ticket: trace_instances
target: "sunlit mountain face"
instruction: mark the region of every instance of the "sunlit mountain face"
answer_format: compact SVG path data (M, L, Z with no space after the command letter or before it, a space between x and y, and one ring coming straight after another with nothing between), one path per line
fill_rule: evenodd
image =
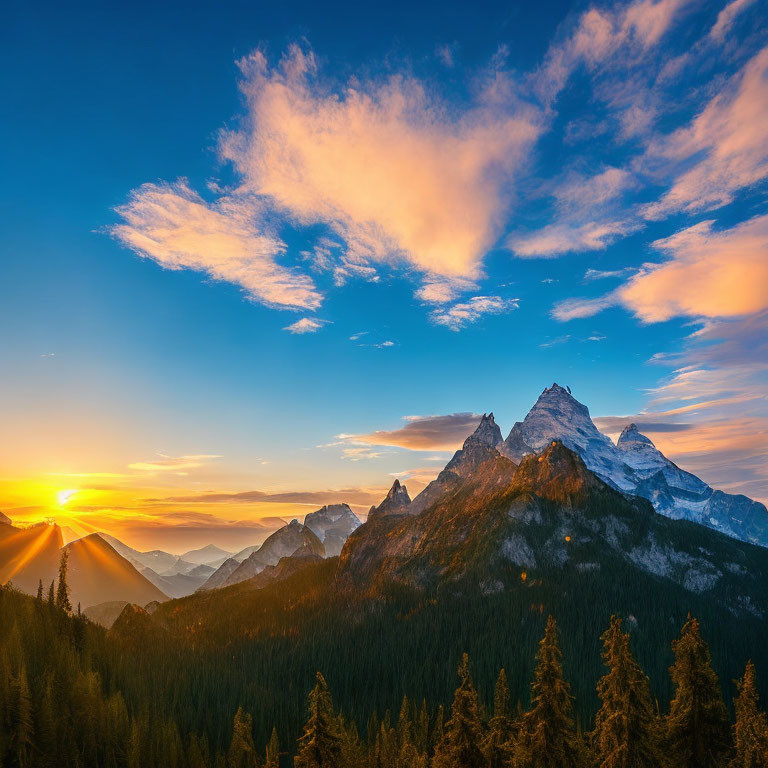
M0 209L0 765L21 768L591 768L623 765L674 768L760 768L766 764L768 509L768 4L755 0L587 0L353 3L349 2L58 4L45 0L6 9L0 42L4 156Z

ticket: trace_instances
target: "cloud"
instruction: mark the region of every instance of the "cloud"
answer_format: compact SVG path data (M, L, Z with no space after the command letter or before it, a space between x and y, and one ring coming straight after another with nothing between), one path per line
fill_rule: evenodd
M302 504L319 507L324 505L343 502L356 506L369 506L380 501L382 494L387 492L388 488L371 488L350 487L315 491L296 491L268 492L257 490L233 493L225 492L215 492L144 499L146 503L179 504L223 504L285 503Z
M223 197L214 203L207 203L182 180L173 184L145 184L133 192L128 203L115 209L125 222L110 228L114 237L141 256L152 260L167 270L190 269L202 272L215 280L228 282L240 286L249 299L274 307L316 309L323 300L310 278L278 264L276 259L284 253L285 247L281 241L260 231L256 221L260 211L257 203L248 196Z
M597 314L605 309L616 305L618 301L614 294L609 294L605 296L594 298L571 298L556 303L551 311L551 315L556 319L562 321L569 321L575 319L581 319L593 316Z
M756 0L734 0L719 12L716 22L710 31L710 37L716 42L722 42L731 29L737 17L745 10L753 4Z
M520 299L504 299L498 296L476 296L448 307L434 310L430 313L430 318L433 323L444 326L453 331L458 331L467 325L475 322L487 314L496 315L510 312L518 308Z
M591 71L606 68L606 62L647 59L647 51L659 42L673 24L681 8L686 5L687 0L639 0L628 5L620 5L613 9L599 9L594 7L581 14L571 34L562 41L550 46L543 64L535 74L533 81L534 89L545 103L552 104L578 66L585 66Z
M495 92L481 89L472 106L462 111L445 109L418 79L400 75L380 81L352 80L342 87L322 79L313 53L293 45L276 67L270 67L263 53L256 51L240 63L249 113L240 130L225 135L221 151L243 177L243 189L264 198L299 224L327 224L345 244L347 253L359 263L403 262L431 275L474 279L480 276L482 259L499 235L506 206L505 188L541 131L536 111L519 103L502 103Z
M177 472L188 469L197 468L201 466L210 460L214 459L223 458L219 455L186 455L175 457L159 454L159 458L155 460L132 463L127 466L131 469L148 472Z
M591 176L571 172L552 182L550 193L555 201L555 221L534 232L514 232L507 238L506 246L514 251L518 257L554 257L565 253L603 250L618 238L636 230L639 224L621 210L621 194L637 185L632 174L625 170L613 167L609 167Z
M293 334L301 334L314 333L323 327L327 322L327 321L311 318L303 318L286 327L282 330L286 330Z
M584 282L592 282L598 280L625 277L629 272L635 271L630 268L626 268L615 270L599 270L590 268L586 270L583 279Z
M528 234L513 233L507 240L507 246L513 250L516 256L524 258L539 257L554 257L567 253L605 250L615 240L633 230L632 226L625 222L619 221L596 222L591 221L584 224L566 223L553 223L535 232Z
M652 143L647 152L646 162L676 163L685 168L660 200L645 207L644 214L648 219L661 219L680 210L691 213L720 207L732 201L737 191L754 184L768 176L768 143L765 139L765 126L768 122L768 46L757 54L735 75L728 80L719 92L690 124Z
M634 313L645 322L659 322L678 316L702 318L721 318L748 315L768 309L768 258L768 214L752 218L728 229L713 230L714 221L704 221L652 244L654 248L670 255L670 260L657 264L645 264L623 285L606 295L595 298L571 298L558 302L552 309L552 316L561 321L590 317L607 308L621 304Z
M704 221L666 238L653 243L654 247L671 255L671 260L657 265L647 265L618 290L617 295L621 302L646 322L659 322L675 316L722 317L752 314L768 307L768 214L743 222L729 229L714 231L712 221Z
M425 416L410 416L405 418L406 425L394 430L377 430L367 434L341 435L340 439L377 446L390 446L419 451L452 451L460 447L466 437L475 430L481 418L479 414L464 412L445 415Z

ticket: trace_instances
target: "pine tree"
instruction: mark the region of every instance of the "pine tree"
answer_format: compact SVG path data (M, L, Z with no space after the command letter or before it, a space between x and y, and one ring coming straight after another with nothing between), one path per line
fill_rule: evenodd
M759 711L755 667L751 660L747 662L743 678L736 682L738 693L734 701L736 719L732 729L735 754L730 764L730 768L768 768L768 718L765 712Z
M252 732L252 716L239 707L234 717L232 738L227 756L227 768L255 768L257 764L256 755Z
M698 621L689 616L681 631L681 637L672 644L675 660L670 670L674 688L674 695L666 721L667 752L675 768L719 768L725 764L730 746L730 727L728 714L724 704L718 678L712 667L709 648L701 637Z
M18 673L14 678L12 686L11 730L12 750L19 768L24 768L28 763L28 756L31 749L33 730L32 704L29 686L25 667L23 662Z
M37 601L42 603L44 591L43 588L42 579L40 579L39 582L37 593Z
M483 742L483 751L489 768L503 768L511 763L513 751L513 723L510 713L510 696L505 669L501 669L498 676L494 692L493 715L489 722L488 732Z
M56 606L68 613L72 613L72 608L69 597L69 591L67 581L67 575L69 551L65 548L62 551L59 569L59 576L55 602Z
M49 605L53 606L55 602L55 589L54 582L52 579L48 592L47 601Z
M295 768L336 768L340 763L342 737L338 729L338 721L334 714L332 698L326 682L322 674L317 672L315 686L308 696L308 710L309 716L304 728L303 734L299 740L299 752L294 759Z
M279 746L279 741L277 731L275 727L273 727L270 738L265 751L265 757L264 768L279 768L279 757L280 753Z
M597 691L602 703L596 716L595 729L591 737L599 768L643 768L662 764L660 743L660 725L653 706L648 679L632 655L629 643L629 635L621 631L621 618L612 615L609 629L602 635L603 649L602 659L609 670L598 683Z
M470 673L468 655L464 653L458 669L460 683L454 694L450 718L445 724L443 737L436 747L433 762L433 768L482 768L486 762L481 749L483 737L477 695Z
M572 698L568 683L564 680L557 634L557 626L553 617L549 615L544 636L539 644L534 680L531 686L531 710L523 715L515 751L514 764L517 768L575 768L581 764L581 748L578 743L572 713Z

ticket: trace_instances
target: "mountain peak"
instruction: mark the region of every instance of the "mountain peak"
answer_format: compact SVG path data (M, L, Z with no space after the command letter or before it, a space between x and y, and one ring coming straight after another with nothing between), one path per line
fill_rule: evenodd
M378 507L373 506L369 512L369 518L372 516L380 516L396 514L404 514L408 512L411 501L406 487L396 478L386 497Z
M495 421L493 412L483 415L475 431L469 436L465 442L465 448L468 442L480 442L490 446L495 447L502 442L501 430Z
M0 512L0 523L8 525L12 525L12 520L6 515L1 511Z
M639 432L637 425L634 423L629 423L622 431L617 443L620 447L624 443L642 443L655 447L652 441L646 436Z
M407 503L410 503L410 498L407 491L407 487L401 484L398 478L396 478L386 498L391 501L399 501Z

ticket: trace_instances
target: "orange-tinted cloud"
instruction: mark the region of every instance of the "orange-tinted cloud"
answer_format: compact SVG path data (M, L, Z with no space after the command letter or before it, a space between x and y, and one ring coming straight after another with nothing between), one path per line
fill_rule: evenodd
M190 189L184 180L173 184L146 184L134 191L129 201L117 210L125 222L112 227L111 232L117 239L143 257L151 259L166 269L190 269L199 271L216 280L229 282L241 287L249 298L274 307L316 309L323 299L310 278L278 264L277 260L286 250L280 239L262 233L258 225L260 210L255 201L247 196L224 197L213 203L208 203Z
M768 48L764 48L748 62L742 70L730 79L691 124L652 144L648 151L649 158L682 163L701 156L693 165L678 176L670 190L657 202L645 207L645 216L650 219L660 219L678 211L694 212L716 208L732 201L736 192L765 178L768 174L768 143L765 138L765 127L768 123Z
M658 249L672 255L671 260L659 265L647 265L617 292L618 299L646 322L662 321L674 316L723 317L752 314L768 307L768 215L753 218L727 230L713 231L713 221L705 221L653 244Z
M366 434L339 436L344 440L379 446L391 446L421 451L451 451L459 448L468 435L474 431L481 417L479 414L464 412L445 415L425 416L412 416L406 417L404 426L394 430L379 430Z
M416 78L396 75L383 82L351 81L340 94L321 80L313 54L293 45L277 67L272 69L259 51L241 62L249 108L247 125L223 140L222 151L244 177L243 188L267 199L301 224L324 223L332 227L358 262L404 262L427 274L474 279L481 275L483 257L499 235L507 203L503 190L540 132L537 112L520 104L503 104L490 90L479 94L474 105L460 114L449 113Z

